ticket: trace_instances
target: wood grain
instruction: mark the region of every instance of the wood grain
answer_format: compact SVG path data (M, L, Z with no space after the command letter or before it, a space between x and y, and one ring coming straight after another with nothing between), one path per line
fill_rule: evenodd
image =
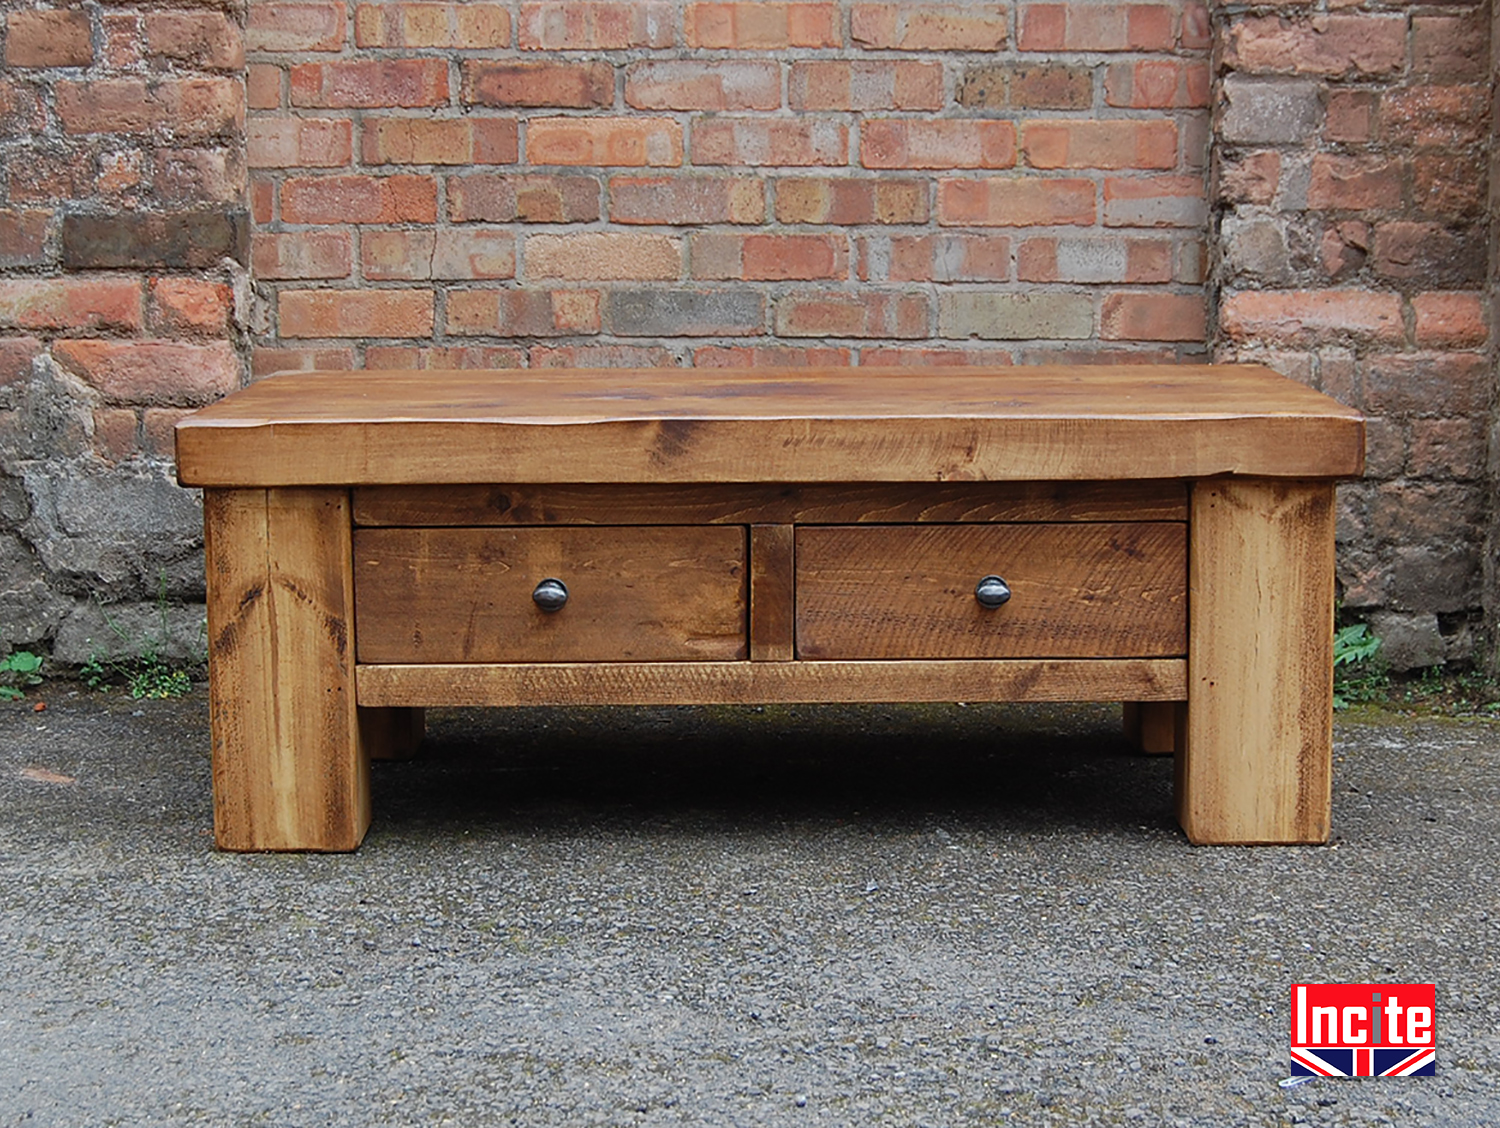
M755 525L750 527L750 658L755 661L791 661L795 655L795 591L794 526L787 524Z
M1330 483L1230 479L1197 484L1193 496L1188 707L1179 740L1177 800L1180 820L1191 841L1204 844L1319 843L1328 837L1331 794L1332 660L1334 577L1334 491Z
M824 484L593 485L583 484L392 486L363 487L354 491L355 523L361 526L464 526L576 524L694 524L1006 522L1139 520L1187 520L1187 485L1173 481L1137 482L1044 482Z
M796 535L798 657L820 659L894 658L1167 657L1186 653L1186 527L1178 522L1100 524L869 526L799 527ZM975 598L975 585L987 574L999 574L1013 590L1011 601L996 609L983 608Z
M1174 753L1175 748L1176 714L1182 703L1174 702L1124 702L1122 706L1123 726L1127 737L1139 752L1150 755L1162 755Z
M363 662L447 662L735 659L746 655L746 534L742 526L575 527L460 529L360 529L354 537L358 654ZM531 596L537 584L548 577L561 580L570 592L566 607L550 613L538 609Z
M989 369L758 369L727 373L677 369L304 373L268 377L181 421L176 430L179 479L186 485L223 486L430 484L490 482L1025 481L1190 478L1229 473L1284 477L1353 476L1363 468L1363 424L1358 412L1258 366L1025 366Z
M365 665L357 669L360 701L373 705L495 706L617 704L734 704L836 702L1178 700L1186 691L1186 663L1181 659L1087 660L654 663L555 663L444 665Z
M425 710L421 708L362 708L360 710L361 733L370 759L385 761L407 760L416 758L425 735Z
M216 840L221 849L348 851L358 846L369 824L368 756L363 745L354 684L349 499L342 490L208 490L204 498L210 656L210 715Z

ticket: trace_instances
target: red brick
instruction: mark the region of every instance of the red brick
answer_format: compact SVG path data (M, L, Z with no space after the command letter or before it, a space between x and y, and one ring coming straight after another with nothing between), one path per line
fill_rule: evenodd
M264 225L272 223L275 218L277 191L277 184L267 177L250 177L249 198L251 217L254 223Z
M434 223L436 219L436 185L432 177L411 175L384 177L353 176L289 178L281 186L281 218L287 223Z
M1010 239L1006 236L944 234L889 238L888 278L892 281L1006 281L1010 275Z
M735 2L687 4L684 15L684 31L687 46L697 48L753 50L782 49L790 47L840 47L837 7L833 2L783 3L773 0L739 1Z
M1382 208L1400 208L1402 201L1402 170L1399 162L1383 156L1343 156L1319 153L1313 160L1306 206L1316 209L1364 210Z
M1411 450L1406 469L1411 476L1471 480L1483 477L1486 460L1485 428L1482 420L1468 419L1418 419L1411 422Z
M593 177L577 175L566 176L477 174L450 177L447 182L450 217L453 221L556 223L589 222L600 218L599 183Z
M243 150L240 146L218 147L157 150L152 183L160 203L187 205L203 203L237 204L242 199L246 182Z
M278 316L280 335L284 338L328 337L373 338L431 337L433 328L433 292L429 290L366 290L283 290L278 295Z
M0 388L20 384L29 377L32 362L45 348L43 342L33 337L9 337L0 339Z
M955 93L959 105L974 108L1003 108L1012 107L1058 109L1090 109L1093 104L1093 74L1089 67L1058 63L1029 62L992 64L969 68Z
M54 342L52 353L59 362L101 392L107 400L118 403L171 404L201 404L220 398L240 385L240 361L231 344L225 341L194 344L155 340L126 341L81 339Z
M1323 232L1319 245L1320 261L1325 271L1331 279L1342 281L1360 269L1367 260L1371 241L1369 224L1351 220L1334 225Z
M695 120L692 135L692 159L695 164L706 165L791 166L846 165L848 160L848 131L845 125L831 121L800 119L790 120L745 118L700 118Z
M1232 341L1259 341L1298 344L1327 341L1364 340L1400 343L1405 335L1400 298L1396 294L1358 290L1327 290L1319 291L1246 291L1226 295L1221 303L1219 315L1220 330Z
M770 61L672 59L638 62L626 69L625 99L628 105L640 109L707 110L777 110L781 104L781 79L779 65Z
M682 245L680 239L663 235L628 232L579 232L562 235L536 234L527 236L524 247L525 274L528 282L540 279L559 279L585 281L636 280L676 280L682 276Z
M380 230L363 233L361 240L362 274L369 280L481 279L510 279L516 274L516 242L512 232L498 228L461 227L432 230Z
M1487 178L1483 159L1476 154L1451 155L1427 154L1415 163L1413 170L1413 204L1418 212L1447 219L1472 219L1483 215L1486 209Z
M1174 7L1160 4L1083 4L1035 3L1021 5L1018 10L1018 44L1021 51L1165 51L1174 48L1176 39L1173 29Z
M1206 222L1207 202L1204 196L1205 186L1201 178L1193 176L1107 177L1104 183L1104 226L1186 227L1201 228Z
M126 150L101 154L99 161L99 176L96 183L97 190L105 195L125 192L141 184L143 167L143 153L139 150Z
M683 163L682 126L670 119L658 118L534 118L527 123L526 159L532 165L675 167Z
M161 335L198 334L221 336L228 332L233 306L233 289L227 284L188 278L155 278L150 280L148 288L150 305L147 321L153 331Z
M856 3L851 12L851 38L856 45L868 49L982 51L997 51L1005 45L1007 37L1007 6L999 4L977 3L939 5L909 2L905 3Z
M1419 281L1427 287L1466 288L1482 284L1486 270L1486 252L1481 233L1452 228L1442 224L1398 221L1378 224L1375 229L1373 264L1376 274L1388 278Z
M7 66L22 68L89 66L94 60L88 11L45 10L41 11L11 10L6 21L5 62Z
M608 345L590 345L534 346L529 350L530 366L534 368L563 368L676 367L677 363L670 351L660 346L648 346L612 344Z
M1329 141L1362 144L1373 138L1375 113L1379 98L1378 94L1372 91L1356 90L1332 90L1327 94L1324 130L1324 138Z
M1379 415L1437 415L1476 418L1489 407L1493 365L1482 353L1443 351L1375 355L1368 359L1365 366L1365 400L1361 408Z
M1007 121L961 120L867 119L861 127L861 163L868 168L977 168L996 169L1013 167L1016 161L1016 137L1014 125Z
M1184 5L1181 12L1179 39L1179 47L1188 50L1208 50L1212 44L1212 29L1210 11L1206 4L1190 2Z
M175 452L175 425L193 412L191 408L148 407L143 410L142 429L145 438L143 448L146 453L164 457L172 457Z
M96 407L93 411L93 450L104 462L117 463L135 456L141 450L138 435L140 423L136 408L106 407Z
M1485 305L1481 294L1474 292L1421 293L1411 299L1415 317L1415 341L1418 346L1476 347L1483 344L1488 338Z
M279 67L263 64L252 64L247 69L247 101L250 109L278 109L281 104L281 78L282 72Z
M433 48L466 50L504 48L510 46L510 15L500 4L476 3L393 3L359 4L355 11L355 44L362 48Z
M46 265L49 259L46 249L46 240L54 213L50 210L36 209L12 210L0 210L0 269Z
M1164 283L1174 280L1173 243L1164 240L1132 239L1127 241L1127 271L1125 280L1130 283ZM1189 276L1175 279L1190 284L1202 284L1201 270L1196 270Z
M338 371L349 370L354 367L353 349L341 347L258 347L252 350L251 365L251 377L255 379L278 372L287 371Z
M1229 28L1225 61L1229 68L1252 73L1345 76L1385 75L1399 71L1406 61L1406 15L1324 15L1315 20L1289 16L1247 16Z
M46 279L14 278L0 281L0 328L30 330L135 330L142 326L143 310L140 281L136 278L72 276Z
M959 347L879 347L860 349L859 367L878 367L937 366L948 367L971 366L1007 366L1013 363L1012 354L1007 350L984 347L965 348Z
M606 63L560 63L471 60L464 63L462 99L467 104L506 107L550 107L583 108L608 107L614 102L614 68Z
M980 180L940 180L938 192L938 222L943 225L999 226L1092 225L1096 217L1095 185L1088 179L1024 178L995 178Z
M156 58L169 60L202 69L239 71L244 65L244 46L240 28L221 12L201 11L148 12L145 19L145 38L148 54Z
M292 67L290 73L291 104L298 107L331 108L421 107L443 105L449 101L448 67L445 60L426 58L410 59L368 59L322 63L303 63Z
M1152 59L1131 63L1111 64L1106 75L1106 105L1135 108L1200 108L1209 106L1210 75L1207 63L1166 59Z
M705 346L693 350L693 366L700 368L830 367L848 367L852 362L852 351L847 348L825 347L759 346Z
M929 217L926 182L916 180L792 178L775 180L775 214L777 222L845 225L926 223Z
M1142 293L1117 293L1105 295L1102 310L1101 338L1107 340L1174 341L1204 341L1206 337L1206 317L1205 298L1203 294Z
M116 71L135 70L143 59L139 13L131 11L125 14L105 14L101 21L103 37L103 53L99 60Z
M1172 121L1112 121L1032 121L1023 126L1022 143L1028 164L1034 168L1169 169L1176 165L1177 127Z
M400 118L366 118L362 127L361 157L364 164L486 165L515 163L518 155L518 126L513 119L466 117L457 119Z
M47 203L89 198L96 194L98 187L93 154L87 151L79 152L67 151L55 154L42 153L31 149L24 161L12 160L8 172L9 195L12 203Z
M718 176L630 177L620 176L609 180L609 207L611 220L616 223L694 225L716 223L759 224L765 220L764 184L756 179Z
M915 61L877 62L838 60L799 61L792 65L789 90L789 106L795 110L877 111L882 110L940 110L944 104L944 84L941 64Z
M925 295L866 290L859 293L839 291L794 292L783 297L776 303L776 333L784 337L837 337L909 339L929 336L929 307Z
M100 133L140 134L160 129L170 130L176 139L236 132L244 123L244 87L236 77L199 77L163 79L150 82L140 77L92 79L86 82L59 82L56 87L57 111L66 132L73 134Z
M247 122L247 153L249 166L253 168L338 167L348 165L352 159L352 123L346 118L312 118L257 116Z
M349 277L352 270L352 240L348 232L323 230L280 234L257 232L252 236L252 265L254 276L269 281L284 279L332 279Z
M1280 165L1280 154L1272 151L1239 154L1234 157L1224 157L1220 166L1219 185L1219 199L1226 203L1269 204L1273 199L1279 183Z
M537 337L565 336L598 333L600 325L600 290L503 290L487 289L474 291L450 291L447 300L447 332L459 335Z
M1485 87L1477 86L1419 86L1389 91L1384 95L1381 105L1382 135L1387 142L1413 145L1420 149L1461 147L1480 143L1486 134L1484 125L1488 99Z
M1411 41L1413 74L1436 78L1446 82L1482 81L1486 78L1490 59L1488 29L1482 18L1482 9L1461 15L1415 15L1412 19Z
M513 346L496 346L477 345L453 347L370 346L365 349L365 368L373 370L515 369L527 366L524 350Z
M606 50L642 47L663 48L672 46L675 15L671 4L646 0L626 0L619 2L604 0L554 0L541 3L522 3L520 10L518 39L520 48L527 50Z
M692 278L708 280L741 279L762 281L838 279L848 278L848 247L844 237L831 235L741 234L700 233L693 236L691 247Z
M279 0L256 0L249 4L245 44L247 50L280 53L307 51L340 51L345 41L346 10L343 2L310 3L286 2Z

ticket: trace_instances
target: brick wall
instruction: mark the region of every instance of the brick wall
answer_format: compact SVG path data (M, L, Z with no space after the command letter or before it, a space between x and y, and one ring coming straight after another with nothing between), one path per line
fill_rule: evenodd
M1215 358L1261 360L1369 414L1368 478L1342 490L1339 571L1345 607L1371 617L1397 665L1422 665L1471 654L1480 603L1481 554L1488 513L1487 428L1493 383L1485 295L1488 235L1489 13L1476 4L1343 4L1335 2L1227 10L1218 28L1216 91L1216 282L1220 287Z
M255 369L416 366L948 362L1201 356L1205 353L1204 241L1208 26L1205 8L1192 4L638 2L403 3L255 0L248 23L253 264L265 310L256 340Z

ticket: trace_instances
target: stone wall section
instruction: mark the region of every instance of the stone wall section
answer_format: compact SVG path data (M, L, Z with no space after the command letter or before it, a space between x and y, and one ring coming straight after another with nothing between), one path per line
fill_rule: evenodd
M1330 3L1223 8L1216 27L1215 285L1219 288L1214 358L1263 361L1368 413L1368 478L1341 490L1339 576L1345 609L1371 620L1398 668L1470 657L1480 616L1483 543L1490 514L1486 450L1493 377L1486 295L1489 229L1490 35L1488 7L1474 4Z

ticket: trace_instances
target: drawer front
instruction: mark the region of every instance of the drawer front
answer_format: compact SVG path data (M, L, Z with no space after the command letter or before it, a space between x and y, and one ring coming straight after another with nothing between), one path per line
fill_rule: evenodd
M1090 524L875 526L803 527L796 534L796 636L798 657L819 659L1074 657L1166 657L1186 654L1186 524L1175 522L1126 522ZM1000 575L1013 593L1003 605L987 609L976 597L976 585L987 575Z
M731 660L746 656L745 529L740 526L691 526L623 527L591 526L535 528L404 528L355 530L354 551L357 658L364 663ZM534 589L545 579L561 580L568 598L559 610L543 611L533 600Z

